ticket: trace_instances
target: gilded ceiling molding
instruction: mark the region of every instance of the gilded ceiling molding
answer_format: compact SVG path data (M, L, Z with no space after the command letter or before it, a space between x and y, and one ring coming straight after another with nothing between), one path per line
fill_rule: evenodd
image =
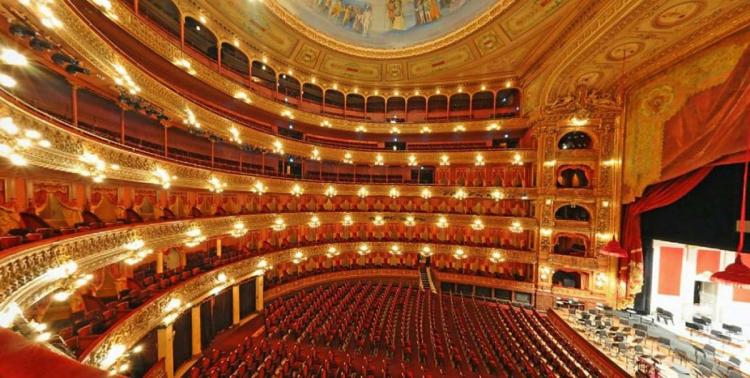
M285 152L299 156L311 156L313 149L317 149L324 160L340 160L346 151L352 151L352 159L355 163L372 164L377 156L382 156L384 164L404 164L408 155L414 155L421 164L438 164L443 152L375 151L350 149L346 150L328 147L318 147L292 140L281 140L276 136L257 131L231 121L194 103L170 88L164 85L117 52L94 32L66 6L53 2L56 13L66 27L57 29L57 34L82 56L92 63L97 69L111 77L115 77L116 73L114 63L120 63L142 88L141 97L161 108L174 119L186 119L186 109L190 109L206 130L221 136L230 141L233 137L229 131L233 127L240 131L240 140L255 140L255 145L272 150L275 142L282 141ZM504 161L510 162L516 153L521 155L523 161L533 161L536 150L489 150L481 152L488 164ZM476 155L474 151L450 152L451 164L473 164Z
M285 9L277 0L264 1L264 5L279 19L298 32L318 44L325 46L341 53L371 59L400 59L429 53L433 51L447 47L465 38L494 20L517 1L514 0L497 0L493 6L475 19L461 28L437 39L413 46L395 49L389 49L367 48L342 42L326 35L309 26Z
M177 45L154 31L151 26L138 17L122 2L113 2L112 13L119 17L112 19L130 35L146 45L153 51L170 61L181 59L188 60L195 71L194 77L232 97L240 92L245 92L252 101L252 106L280 115L286 111L291 111L296 121L313 125L330 124L332 129L338 129L355 132L357 127L366 125L368 134L390 134L393 126L386 122L375 122L364 120L357 121L328 117L289 107L261 95L254 94L245 87L217 72L215 67L206 65L203 60L194 58ZM423 128L427 127L434 133L452 133L457 124L463 125L467 132L476 131L486 131L491 124L498 124L504 131L527 127L527 119L520 117L510 119L495 119L436 122L402 123L398 124L401 134L420 134ZM459 93L457 89L452 90L445 85L436 84L442 88L441 94L448 96ZM347 92L343 87L338 89L346 95L352 93L367 95L360 90ZM384 90L380 95L386 99L392 97L393 91ZM177 109L175 118L184 118L184 110ZM426 88L421 92L424 97L430 96L431 89ZM462 86L462 93L469 93L470 87ZM409 98L407 90L403 90L403 96L398 97ZM287 70L276 69L278 76ZM294 76L300 80L300 85L306 83L301 78ZM489 89L495 91L503 89L499 87ZM479 92L481 85L477 85L475 89ZM104 71L111 74L112 68ZM141 83L140 77L136 82Z
M558 63L548 74L545 87L540 93L540 104L546 104L569 93L580 84L586 84L607 91L615 91L622 74L626 75L627 87L638 85L655 73L672 65L699 50L750 24L750 4L742 2L713 2L705 0L693 1L698 7L695 14L686 14L670 25L657 25L659 17L686 3L678 0L661 1L655 0L625 1L608 2L598 13L610 16L610 21L599 17L591 18L578 37L569 41L552 56ZM597 72L585 70L593 69L595 61ZM589 81L584 75L592 75ZM621 56L626 56L624 63Z

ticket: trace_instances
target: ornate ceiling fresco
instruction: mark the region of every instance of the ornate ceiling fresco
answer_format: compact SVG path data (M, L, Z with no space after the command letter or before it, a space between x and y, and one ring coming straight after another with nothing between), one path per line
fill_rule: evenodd
M258 46L272 58L297 69L342 84L356 82L360 85L385 85L455 83L492 78L499 84L525 70L555 39L549 37L551 30L562 36L564 26L570 22L577 2L561 0L524 1L496 0L402 0L401 5L404 15L402 30L393 30L387 10L393 0L323 0L271 0L265 1L225 0L221 2L202 0L184 0L177 5L189 14L210 14L209 28L219 26L231 35L237 35L251 46ZM343 26L340 6L345 5L370 6L381 13L370 17L379 19L379 26L371 25L366 37L356 31L363 27L350 22ZM434 20L417 24L416 11L418 4L435 6L432 16ZM330 15L335 4L339 4L338 16Z
M472 22L492 7L499 8L510 1L477 0L308 0L278 0L280 7L271 5L270 10L276 11L282 9L287 12L280 14L282 19L289 20L289 24L304 32L311 29L321 33L327 38L354 46L379 50L398 49L427 44L461 29L470 29L481 24L472 24ZM461 30L460 34L464 34L466 30Z
M213 25L261 50L273 60L304 74L314 75L323 83L357 86L365 91L367 86L393 87L448 85L481 81L493 86L515 77L525 88L525 111L535 111L574 91L577 86L584 85L614 93L620 84L629 87L725 36L731 31L750 23L750 2L738 0L658 0L581 1L556 0L512 1L402 0L400 4L404 20L398 20L395 31L391 19L396 0L270 0L263 1L227 0L220 2L203 0L181 0L177 5L188 14L210 14ZM369 10L373 19L365 36L361 20L352 20L351 11L346 23L342 22L349 6ZM416 14L423 9L434 10L429 16ZM377 17L379 25L372 24Z

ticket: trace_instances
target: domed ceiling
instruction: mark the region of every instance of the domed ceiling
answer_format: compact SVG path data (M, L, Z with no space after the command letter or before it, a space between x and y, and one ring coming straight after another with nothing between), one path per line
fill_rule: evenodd
M484 24L473 22L493 8L503 8L510 1L480 0L287 0L276 0L281 8L271 7L286 12L295 19L291 24L303 31L312 30L338 43L378 50L399 49L428 44L455 33L462 35L469 32Z

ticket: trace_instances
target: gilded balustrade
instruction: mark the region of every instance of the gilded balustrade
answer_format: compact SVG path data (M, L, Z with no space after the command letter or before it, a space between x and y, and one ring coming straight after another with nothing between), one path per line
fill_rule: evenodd
M278 217L282 218L287 227L306 225L310 218L310 213L290 213L279 216L272 214L261 214L193 219L128 226L71 236L40 243L10 254L0 259L0 309L15 301L23 309L60 288L61 282L51 282L45 277L45 273L69 261L77 262L80 271L89 272L123 260L129 256L123 245L137 239L144 240L151 249L159 249L182 244L188 239L186 232L193 228L201 228L203 236L210 238L226 236L232 231L236 222L243 222L248 230L270 228ZM372 213L353 213L335 212L317 214L321 225L340 224L346 213L350 216L354 224L370 223ZM535 229L536 221L528 218L520 219L500 217L486 217L485 224L488 228L509 227L513 221L520 221L524 229ZM454 215L449 218L452 226L469 226L476 217L465 215ZM400 223L406 218L404 213L380 213L387 222L394 220ZM527 261L533 252L509 252L508 258ZM421 216L419 220L425 224L436 224L440 216L435 214ZM469 254L481 255L488 248L469 247L464 250ZM451 246L436 244L434 251L439 252ZM410 243L421 246L425 243Z
M62 1L48 4L66 27L56 29L55 33L82 57L92 64L98 70L110 77L118 75L115 64L122 66L142 89L138 95L161 109L173 119L187 119L187 108L191 111L196 119L200 121L203 129L232 141L235 136L229 131L235 129L239 131L239 140L252 141L254 145L272 150L280 139L273 135L251 129L230 120L202 107L161 82L118 51L99 35L91 30L90 26ZM420 164L439 164L443 152L377 151L359 151L350 148L353 163L372 164L379 155L385 165L405 165L407 155L413 155ZM298 156L311 156L313 149L317 149L322 158L328 160L338 160L343 158L345 150L327 147L317 147L310 144L293 140L283 140L283 151ZM517 150L493 150L483 151L482 155L487 165L512 162L516 153L524 163L534 161L536 154L536 149L519 149ZM457 151L450 153L450 164L474 164L477 153L473 151Z
M154 27L142 18L135 15L131 9L121 2L113 2L109 14L117 16L111 20L136 39L167 60L184 59L189 62L197 78L230 96L234 96L239 92L247 92L247 88L219 73L214 66L207 65L204 60L194 58L185 52L183 48L170 38L166 38L154 30ZM419 134L423 128L427 127L434 133L452 133L456 124L462 124L468 131L487 131L491 124L499 125L504 130L520 128L527 128L529 119L519 117L514 119L500 120L489 119L483 120L466 120L451 122L435 122L403 123L398 125L403 134ZM353 131L359 126L364 125L368 126L368 133L377 134L389 134L392 125L386 122L377 124L366 120L354 121L334 118L294 109L295 120L314 125L318 125L328 122L332 128ZM260 95L251 95L253 106L278 114L291 108Z

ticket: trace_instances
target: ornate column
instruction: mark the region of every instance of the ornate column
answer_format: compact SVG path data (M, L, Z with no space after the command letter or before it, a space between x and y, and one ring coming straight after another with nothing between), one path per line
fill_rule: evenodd
M174 378L174 361L173 344L174 332L172 324L157 328L157 359L164 359L164 364L167 378Z
M201 328L202 330L200 311L200 305L197 305L191 308L191 349L193 357L202 353L201 341Z
M156 273L158 274L163 273L164 269L164 253L163 251L159 251L155 253L156 257Z
M75 83L71 83L71 95L72 113L71 118L72 116L72 122L73 126L77 127L78 125L78 98L77 93L78 87Z
M232 288L232 324L237 325L240 321L240 286L235 284Z
M256 300L256 311L260 312L263 311L264 306L263 299L263 276L261 275L256 277L256 294L255 292Z

